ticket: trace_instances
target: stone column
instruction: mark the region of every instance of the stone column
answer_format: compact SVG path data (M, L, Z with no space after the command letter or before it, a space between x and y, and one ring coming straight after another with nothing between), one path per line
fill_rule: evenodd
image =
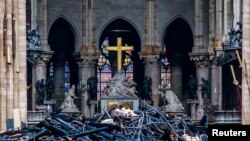
M31 12L32 10L31 15L31 29L32 29L36 28L37 24L36 18L37 12L37 0L31 0L31 10L32 8Z
M6 73L7 85L6 83L7 97L7 118L13 118L13 112L14 102L13 85L13 57L12 57L14 53L13 52L13 39L12 20L12 1L6 1L6 9L7 15L6 13L7 22L6 27L7 25L6 42L7 50L6 54L7 58Z
M222 15L223 19L223 34L224 38L223 36L224 39L222 40L226 40L226 36L228 32L227 29L227 21L226 23L227 19L227 0L223 0L222 3L223 1L223 17Z
M227 10L226 8L227 14L227 22L226 20L227 24L228 31L230 31L230 30L233 26L232 15L233 17L232 13L233 15L233 11L232 7L233 9L232 4L232 0L227 0Z
M172 69L171 72L171 88L175 93L179 99L182 99L182 66L180 65L173 65L171 69Z
M153 106L155 106L155 107L159 106L159 94L158 90L160 82L160 62L158 60L158 56L154 55L151 56L143 57L144 58L145 68L145 76L150 76L152 80L152 96Z
M96 59L97 61L99 55L98 48L95 43L94 36L95 30L94 32L95 21L94 2L94 0L85 0L85 4L83 8L84 9L82 15L83 15L83 19L85 19L83 23L83 44L81 48L80 55L78 59L79 71L79 81L83 81L83 80L87 82L87 79L92 76L96 76ZM87 92L83 92L84 97L82 103L82 111L84 111L87 118L88 117L93 116L96 104L92 103L90 108L86 103L87 101ZM98 100L97 102L97 107L98 105Z
M35 21L33 22L37 24L39 31L41 35L41 46L43 50L47 50L48 46L48 44L47 37L48 39L47 32L48 34L47 27L47 0L37 1L38 0L34 1L34 5L35 4L37 5L37 9L35 10L38 10L33 12L38 12L34 15L36 15L36 23Z
M81 59L78 59L79 73L79 82L83 81L87 82L88 78L92 76L96 76L96 63L97 57L83 56L82 55ZM82 95L83 95L82 108L82 110L85 114L87 118L88 117L93 116L94 112L94 108L92 108L96 105L94 104L91 105L92 109L87 105L88 95L87 91L84 91ZM98 95L97 97L99 97Z
M215 0L210 0L209 3L209 42L208 51L209 53L213 53L213 43L215 39L215 26L216 28L215 23L215 19L216 21L215 16Z
M203 109L204 105L204 100L201 93L201 86L202 82L201 79L204 78L205 80L209 80L209 68L208 70L209 64L209 55L206 53L198 53L196 54L191 54L190 57L191 61L194 61L196 65L196 75L198 82L197 96L198 98L199 103L197 107L196 118L197 119L201 119L204 113Z
M6 101L6 74L5 76L6 68L5 66L6 62L6 57L4 56L5 52L5 46L4 48L3 43L1 40L0 45L0 79L0 104L1 102L0 110L0 132L6 131L6 126L5 126L6 121L5 121L7 113L6 110L7 106ZM0 23L3 23L4 21L5 6L5 2L4 1L0 1ZM0 37L2 41L4 34L3 30L0 30ZM0 29L4 29L3 24L0 24Z
M204 44L205 40L204 42L203 27L203 1L201 0L195 0L195 33L194 46L192 52L192 53L196 53L202 51L204 51Z
M218 78L218 85L219 83L218 88L218 98L219 96L218 101L218 110L221 111L222 109L222 67L219 66L218 69L218 75L219 73Z
M145 39L145 43L148 45L154 45L155 38L154 35L155 37L154 31L155 33L155 23L154 8L154 4L155 0L147 0L147 7L146 22L146 28Z
M243 0L244 5L243 6L243 32L242 43L243 41L242 50L243 67L242 82L242 124L250 124L250 92L249 85L250 79L249 75L250 71L250 33L250 0Z
M159 100L158 87L160 83L160 64L158 60L159 54L160 53L159 50L160 50L158 45L156 45L155 40L155 36L157 36L155 32L156 31L155 24L155 0L147 0L147 4L146 2L147 7L145 21L145 34L144 47L143 47L141 52L140 53L140 57L144 59L145 63L145 76L150 76L152 79L152 97L153 105L155 106L159 106Z
M26 51L27 53L26 42L26 1L24 0L19 0L17 6L18 4L17 14L18 12L17 20L16 29L16 47L19 56L15 55L17 56L16 58L18 61L19 68L18 79L19 88L18 86L19 101L19 105L18 108L20 109L21 115L21 121L25 123L26 123L27 119L27 84L23 82L27 82L27 66L26 61L27 63L27 58Z
M233 26L236 27L237 27L236 24L237 26L237 21L238 23L241 19L241 13L242 15L241 11L240 2L242 0L233 0L233 13L234 17Z
M13 108L20 108L21 114L21 121L26 123L27 119L27 99L26 82L26 66L26 12L25 14L26 9L25 4L26 6L26 0L20 0L14 3L11 1L0 1L0 19L1 23L5 23L0 25L0 38L5 40L2 40L0 50L0 57L1 55L0 62L0 80L1 78L0 87L0 100L1 104L0 109L0 131L6 131L6 119L10 118L14 118L13 115Z
M32 77L33 75L32 82L32 110L35 110L36 100L36 82L39 80L44 79L45 83L46 82L47 72L47 67L48 63L52 56L53 52L51 51L43 51L39 49L28 49L28 58L29 60L33 60L32 71Z
M219 104L219 86L220 84L219 85L220 80L219 82L220 77L219 70L218 66L216 64L216 60L215 60L216 58L214 57L211 63L211 84L210 82L211 88L211 106L217 108L218 108Z

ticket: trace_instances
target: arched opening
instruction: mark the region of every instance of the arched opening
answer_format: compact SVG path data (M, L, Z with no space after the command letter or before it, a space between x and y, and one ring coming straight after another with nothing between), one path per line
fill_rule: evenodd
M73 29L71 25L64 19L62 18L58 18L53 24L49 32L48 42L50 46L51 50L53 50L54 54L48 66L48 72L47 74L54 79L54 93L55 91L54 97L57 101L57 107L60 106L64 98L64 94L69 90L70 86L74 84L76 85L77 83L78 71L76 62L73 56L73 52L75 51L75 42L76 40L72 31Z
M133 46L134 50L130 52L126 52L125 50L122 54L122 61L123 59L122 66L125 77L129 77L135 81L138 85L137 86L138 95L140 96L142 89L141 79L142 80L143 80L144 74L144 68L141 60L138 53L141 49L141 41L138 33L131 23L121 18L119 18L114 20L105 27L100 37L99 43L99 47L101 51L103 46L104 41L108 41L109 46L117 46L117 38L120 37L122 38L122 44L123 46L127 45L129 46ZM106 66L103 70L98 67L97 66L98 87L99 95L102 93L103 87L107 84L109 80L117 71L117 53L113 51L109 51L109 55L101 54L110 62L110 66ZM125 61L128 56L131 60L130 65L124 65ZM103 76L102 78L102 73L107 73L104 75L109 77L105 80ZM107 74L108 72L110 74L108 75Z
M193 42L193 35L190 27L189 26L186 21L181 18L177 18L172 22L170 23L165 32L165 35L163 49L163 54L165 54L170 64L168 68L169 69L171 69L171 88L181 100L185 100L191 96L185 95L186 91L185 86L187 85L189 78L190 75L196 76L196 72L194 64L190 59L188 53L192 52Z

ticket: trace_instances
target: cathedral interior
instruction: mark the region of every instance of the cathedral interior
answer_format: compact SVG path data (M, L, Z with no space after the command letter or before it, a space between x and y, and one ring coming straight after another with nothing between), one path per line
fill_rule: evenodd
M72 93L71 98L76 97L70 108L65 112L85 113L86 117L91 117L98 113L102 112L103 101L109 98L102 98L106 93L112 79L120 71L129 83L133 81L135 88L137 99L147 101L152 107L159 107L171 104L168 98L169 90L177 97L183 106L188 117L193 121L200 120L204 115L208 115L210 123L223 123L250 124L250 97L249 92L250 88L248 72L250 71L250 0L244 0L125 0L17 0L0 0L0 111L0 131L7 131L7 120L18 118L23 124L32 124L35 118L44 113L44 109L49 106L54 110L62 108L68 95ZM128 99L128 103L136 105L138 101ZM109 104L115 103L118 99L113 98Z

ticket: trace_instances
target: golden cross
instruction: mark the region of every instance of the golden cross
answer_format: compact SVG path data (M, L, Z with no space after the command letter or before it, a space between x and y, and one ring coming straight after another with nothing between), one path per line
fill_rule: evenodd
M118 68L117 72L118 71L122 69L122 51L133 51L133 46L122 46L122 39L123 38L119 37L117 39L117 46L108 46L107 45L106 50L111 51L117 51L117 70Z

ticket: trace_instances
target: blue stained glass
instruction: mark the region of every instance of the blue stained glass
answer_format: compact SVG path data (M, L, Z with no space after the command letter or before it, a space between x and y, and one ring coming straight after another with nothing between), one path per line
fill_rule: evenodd
M133 72L133 64L132 63L127 67L127 71L125 72Z
M68 92L68 91L70 88L70 71L69 64L66 62L65 61L64 72L65 70L64 75L64 91L67 92Z
M106 65L103 66L102 72L111 72L111 67L110 66L106 64Z

